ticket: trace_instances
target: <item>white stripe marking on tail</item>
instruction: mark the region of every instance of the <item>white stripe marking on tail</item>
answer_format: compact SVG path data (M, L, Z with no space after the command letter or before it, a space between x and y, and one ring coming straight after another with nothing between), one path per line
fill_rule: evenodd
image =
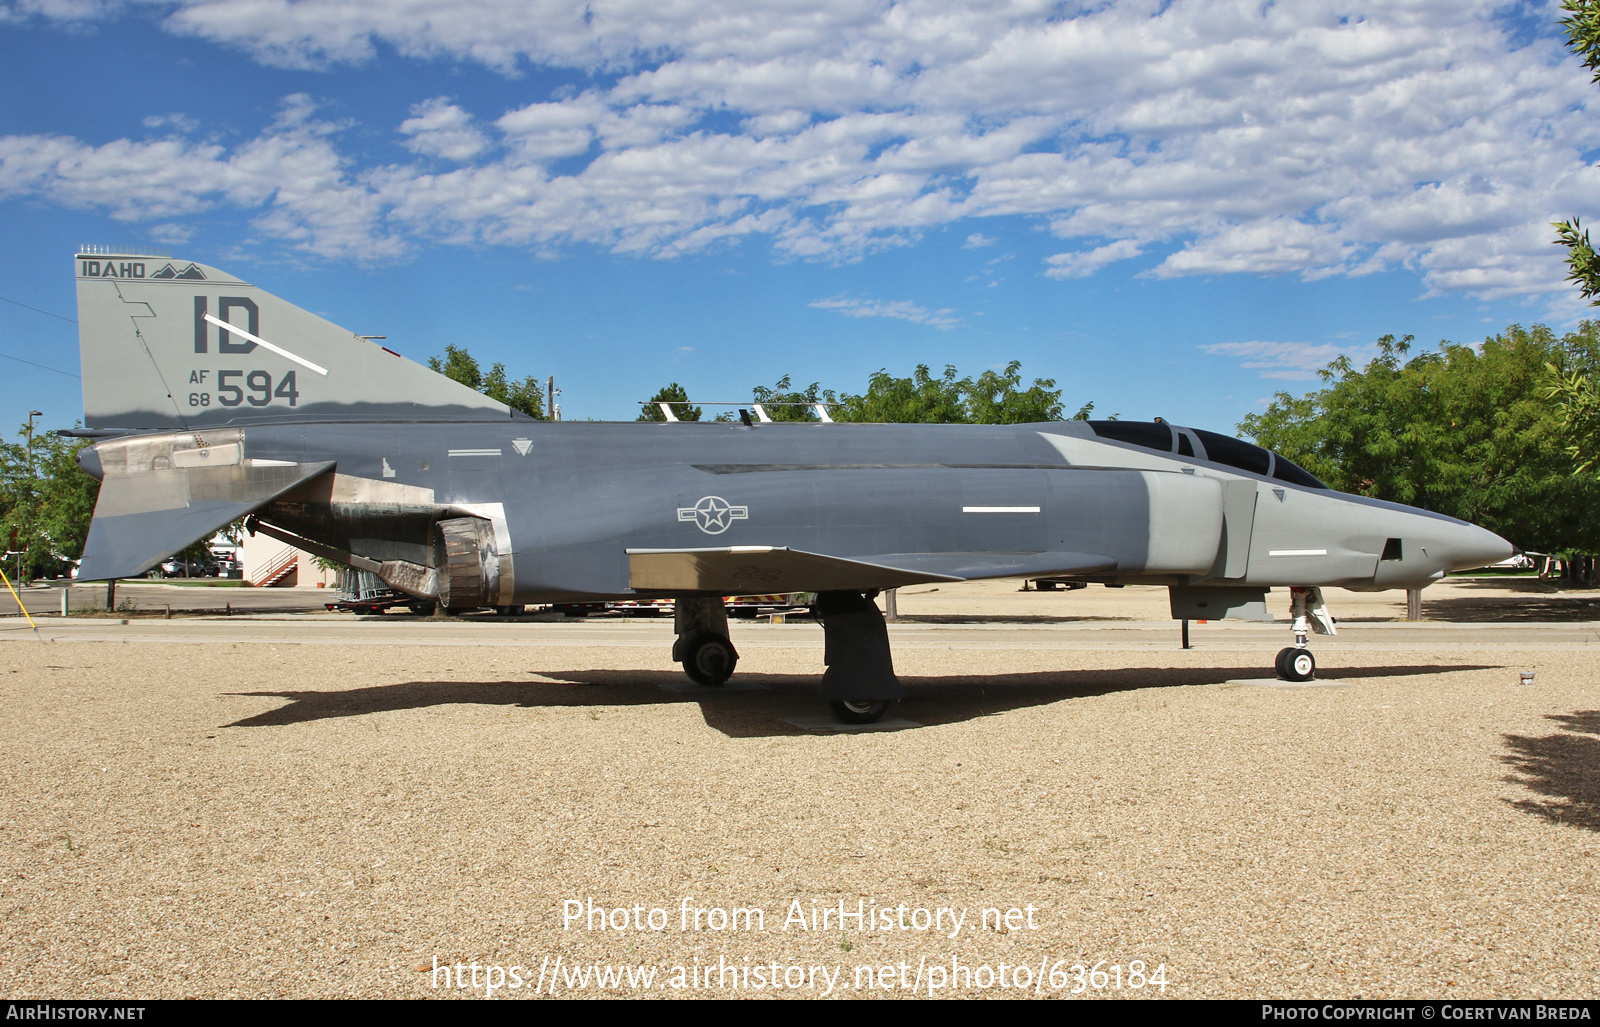
M312 362L298 356L282 348L207 313L203 316L205 320L231 333L265 348L324 376L328 374L328 370Z

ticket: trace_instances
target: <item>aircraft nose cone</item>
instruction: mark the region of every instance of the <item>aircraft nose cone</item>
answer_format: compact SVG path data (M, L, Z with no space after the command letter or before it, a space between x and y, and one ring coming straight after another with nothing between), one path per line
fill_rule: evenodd
M1465 570L1485 567L1510 558L1515 554L1515 547L1505 539L1486 529L1473 525L1465 525L1444 542L1438 555L1449 570Z

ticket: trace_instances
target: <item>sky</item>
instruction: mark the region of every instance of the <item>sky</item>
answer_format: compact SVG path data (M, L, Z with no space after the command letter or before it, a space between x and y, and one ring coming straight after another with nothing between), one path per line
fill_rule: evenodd
M872 372L955 365L963 376L1021 360L1023 377L1054 379L1067 409L1229 430L1280 392L1306 393L1335 356L1368 359L1379 335L1473 343L1514 323L1571 327L1588 312L1570 284L1549 221L1597 215L1600 88L1565 49L1555 5L1448 0L1060 3L1011 0L0 0L0 431L40 409L47 428L82 418L71 256L81 244L135 247L216 266L420 362L454 344L515 376L555 377L564 419L631 420L657 388L679 381L694 400L738 402L779 379L860 393Z

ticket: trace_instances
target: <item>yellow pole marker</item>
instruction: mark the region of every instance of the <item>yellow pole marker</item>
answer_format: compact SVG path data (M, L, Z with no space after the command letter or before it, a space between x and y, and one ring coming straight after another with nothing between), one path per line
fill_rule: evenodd
M26 609L16 590L4 573L3 568L0 568L0 581L3 581L17 603L22 614L28 621L36 636L40 636L37 627Z

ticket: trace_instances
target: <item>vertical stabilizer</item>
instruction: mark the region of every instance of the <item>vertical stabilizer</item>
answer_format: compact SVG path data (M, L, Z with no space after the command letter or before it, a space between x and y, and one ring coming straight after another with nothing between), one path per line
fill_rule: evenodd
M93 428L187 429L302 420L491 420L521 417L506 406L217 269L187 260L131 254L79 253L75 258L86 426Z

